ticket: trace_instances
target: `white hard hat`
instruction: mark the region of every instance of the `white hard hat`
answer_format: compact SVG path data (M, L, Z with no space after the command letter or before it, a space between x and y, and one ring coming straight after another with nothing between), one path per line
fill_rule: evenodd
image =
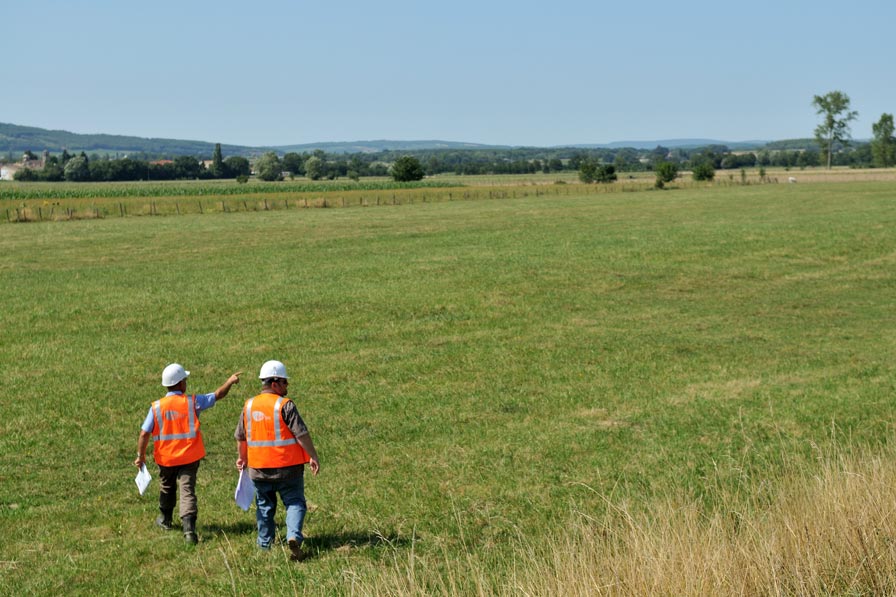
M181 381L189 377L190 372L185 370L181 364L173 363L165 367L162 374L162 385L165 387L170 387L176 385Z
M281 362L276 360L269 360L262 365L259 376L259 379L277 378L288 379L288 377L285 365Z

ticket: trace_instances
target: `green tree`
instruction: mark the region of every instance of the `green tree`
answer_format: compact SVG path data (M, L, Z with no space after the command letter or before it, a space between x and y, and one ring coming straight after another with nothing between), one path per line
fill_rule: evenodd
M883 113L878 122L872 125L872 129L874 138L871 143L872 159L872 163L877 167L890 167L896 164L896 138L894 138L894 119L892 114Z
M289 172L292 177L297 175L301 176L305 174L304 161L300 154L293 152L289 152L284 155L281 161L283 170Z
M212 159L212 163L209 170L210 173L213 178L225 178L227 175L227 171L223 159L220 143L216 143Z
M640 166L637 152L631 148L622 148L617 151L613 161L614 165L618 171L632 171L636 169L636 166Z
M256 174L259 179L267 181L273 181L280 180L282 168L280 160L275 152L267 152L259 158L255 165Z
M62 166L58 165L58 161L50 161L40 172L40 179L49 182L56 182L64 180L64 172Z
M316 155L311 155L304 163L305 176L312 180L319 180L326 175L326 163L322 158Z
M674 163L665 161L660 161L655 164L654 168L656 176L655 188L664 188L665 183L672 182L678 175L678 165Z
M78 156L69 159L64 168L64 176L65 180L74 182L91 180L89 165L87 158L83 156Z
M585 158L580 162L578 175L581 182L588 184L595 182L597 170L601 165L595 160L589 158Z
M424 175L424 170L419 160L412 156L401 156L393 164L391 170L391 175L395 181L401 182L418 181L423 179Z
M808 149L798 153L796 164L801 170L807 167L815 167L820 165L820 157L818 151L815 149Z
M581 162L579 169L579 178L582 182L589 183L597 182L600 183L609 183L617 180L616 169L614 165L608 164L601 164L599 160L594 158L587 158Z
M696 181L710 181L714 179L715 173L715 168L713 162L707 159L705 159L692 166L692 178Z
M240 156L230 156L224 160L224 164L226 171L226 176L231 177L245 176L248 177L251 173L251 166L249 161L247 158Z
M177 156L174 160L175 175L179 179L195 179L200 176L200 172L203 168L201 163L194 156ZM128 180L133 178L127 177Z
M850 139L850 132L849 123L857 118L858 112L850 110L850 99L845 93L838 91L832 91L822 96L815 95L812 103L816 109L816 113L823 116L823 122L816 127L814 132L818 144L827 154L827 168L831 169L833 151L835 143L840 143L847 145Z

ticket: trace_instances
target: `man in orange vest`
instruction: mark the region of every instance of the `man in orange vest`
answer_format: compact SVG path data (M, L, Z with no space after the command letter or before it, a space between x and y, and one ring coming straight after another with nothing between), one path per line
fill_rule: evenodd
M247 465L249 477L253 482L256 495L257 542L260 548L267 550L273 544L276 527L274 520L278 492L286 510L287 542L293 561L302 561L306 556L301 547L303 541L302 528L307 508L304 493L304 465L308 463L314 476L319 472L319 459L309 432L293 401L287 397L289 381L285 366L282 362L271 360L262 365L259 377L262 381L262 392L245 403L235 434L238 452L237 468L242 471Z
M165 397L152 403L139 435L135 466L142 467L146 459L146 450L151 437L154 442L153 457L160 470L160 490L159 505L160 513L156 520L157 526L171 531L173 510L180 488L180 506L179 510L185 541L195 545L198 541L195 527L197 512L197 502L195 492L196 477L201 460L206 454L200 429L199 413L213 406L227 395L232 385L238 383L241 372L235 373L212 394L185 395L189 373L178 363L167 365L162 374L162 384L168 391Z

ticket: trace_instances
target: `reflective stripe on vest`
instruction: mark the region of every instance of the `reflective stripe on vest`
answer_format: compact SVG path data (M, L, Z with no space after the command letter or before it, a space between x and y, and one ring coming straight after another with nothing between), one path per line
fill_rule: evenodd
M283 439L282 434L280 408L282 401L282 396L275 401L273 412L274 432L274 440L264 441L253 440L251 429L252 425L251 408L254 398L247 401L246 408L246 428L247 444L251 447L271 447L291 445L298 442L294 437Z
M153 459L161 466L179 466L199 461L206 455L200 428L200 421L196 411L196 395L173 394L154 402L152 407L155 423L153 434L154 444Z
M245 430L248 462L249 467L259 469L288 467L301 465L310 461L309 456L282 417L281 407L291 402L289 398L266 392L246 401L242 417Z
M195 395L187 396L188 404L188 418L189 430L187 433L175 434L166 434L162 433L163 426L162 423L161 400L158 400L153 403L153 409L155 414L157 434L156 433L157 440L168 440L191 439L197 437L197 428L195 424Z

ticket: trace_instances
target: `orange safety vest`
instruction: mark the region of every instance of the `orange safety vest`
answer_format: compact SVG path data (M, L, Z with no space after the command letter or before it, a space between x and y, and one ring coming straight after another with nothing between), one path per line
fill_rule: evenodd
M246 401L243 413L247 444L248 465L253 468L276 468L300 465L310 462L310 457L295 437L283 419L280 407L291 399L270 393L264 393Z
M195 462L203 458L206 454L200 429L200 422L195 409L195 395L174 394L155 401L152 406L155 422L153 433L154 445L154 460L161 466L178 466Z

